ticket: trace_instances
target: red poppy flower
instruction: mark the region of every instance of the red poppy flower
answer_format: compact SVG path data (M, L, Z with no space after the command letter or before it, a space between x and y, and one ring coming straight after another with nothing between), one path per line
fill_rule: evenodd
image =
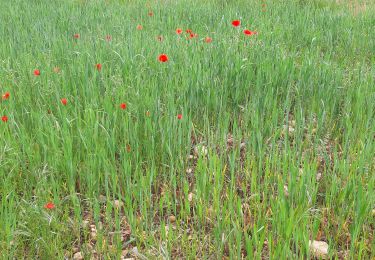
M1 120L4 122L7 122L8 121L8 117L6 116L2 116Z
M211 43L212 42L212 38L208 37L206 37L205 40L206 43Z
M167 62L168 60L168 56L165 54L161 54L158 59L159 59L160 62Z
M240 26L241 23L240 20L233 20L232 23L233 26L236 27Z
M187 29L186 32L186 33L191 34L193 31L191 29Z
M149 11L148 14L148 16L151 16L149 17L153 16L153 12L151 11Z
M34 69L34 74L35 76L39 76L40 74L40 70L36 69L35 71Z
M45 204L44 207L44 208L49 209L50 209L50 210L55 208L55 204L51 203L53 202L49 202Z
M194 33L190 33L189 37L192 38L194 38L198 36L198 34Z
M125 103L121 103L120 106L120 108L124 110L125 108L126 110L127 104Z
M247 29L246 29L242 32L246 35L251 35L251 31Z
M136 29L138 30L142 30L143 28L143 26L139 24L140 25L137 25Z
M177 117L180 121L182 118L182 114L178 114Z
M243 32L244 34L250 36L254 34L256 34L256 32L255 31L251 31L247 29L246 28Z
M3 100L5 100L9 98L10 97L10 93L9 92L5 92L2 96Z
M177 27L176 32L177 34L181 34L182 33L182 29L178 28Z
M112 40L112 39L111 35L106 35L106 41L108 41L108 42Z
M67 105L67 99L66 98L62 98L61 101L61 102L63 105Z
M101 71L102 67L102 64L98 63L97 65L96 63L96 67L98 71Z
M76 33L78 34L74 34L73 37L76 39L80 38L80 34Z

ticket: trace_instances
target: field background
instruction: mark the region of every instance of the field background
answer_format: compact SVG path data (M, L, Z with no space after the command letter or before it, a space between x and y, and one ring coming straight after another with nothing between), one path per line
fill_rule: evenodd
M375 3L371 1L330 1L326 0L250 1L198 0L164 1L93 1L0 0L0 94L10 92L10 99L0 101L0 116L8 116L8 122L0 122L0 254L1 258L58 259L67 258L86 259L132 257L153 259L242 258L300 259L313 257L308 240L326 241L329 246L329 257L368 259L374 258L375 151ZM185 32L179 37L175 32L176 28L191 29L199 36L188 40ZM241 32L245 28L257 31L256 35L248 37ZM169 61L161 64L157 57L162 53L168 54ZM241 28L234 28L230 22L236 19L241 20ZM49 200L55 204L54 210L43 208ZM34 69L40 69L41 76L33 76ZM67 98L67 106L61 105L60 98ZM127 104L125 111L119 107L122 102ZM204 41L207 36L212 38L211 44ZM94 66L102 63L101 72Z

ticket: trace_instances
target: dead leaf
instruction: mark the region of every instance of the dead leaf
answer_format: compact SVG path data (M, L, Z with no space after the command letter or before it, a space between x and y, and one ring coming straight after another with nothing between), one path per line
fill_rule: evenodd
M167 225L164 227L166 235L168 236L169 229L169 225Z
M115 200L114 203L115 208L117 209L121 208L124 204L123 202L119 200Z
M84 259L83 254L80 252L78 252L74 254L73 257L74 260L80 260Z
M288 186L286 185L284 185L284 195L287 197L289 197Z
M194 155L196 156L200 156L204 157L207 156L208 152L208 150L206 146L201 144L199 144L195 146L194 149Z
M176 221L176 217L174 215L170 215L172 216L169 216L169 220L172 224L173 223Z
M87 220L83 220L82 222L82 226L85 230L88 226L89 224L89 221Z
M194 194L190 192L188 195L188 200L190 203L193 199Z
M149 259L143 255L144 254L139 253L138 249L136 248L138 247L134 247L133 246L132 251L131 253L139 259Z
M92 241L96 241L97 237L97 233L95 232L91 232L90 235Z
M102 195L99 195L99 202L104 203L105 203L107 199L106 200L106 196Z

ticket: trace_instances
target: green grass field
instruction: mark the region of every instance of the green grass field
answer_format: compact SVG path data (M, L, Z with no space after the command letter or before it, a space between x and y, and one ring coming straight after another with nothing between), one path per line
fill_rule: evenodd
M375 250L375 2L355 0L257 0L161 0L157 1L41 0L0 0L0 152L0 259L118 259L122 258L153 259L356 259L375 259ZM320 255L308 241L327 242L328 251ZM160 54L167 55L168 61L159 61ZM240 26L232 26L232 20L240 20Z

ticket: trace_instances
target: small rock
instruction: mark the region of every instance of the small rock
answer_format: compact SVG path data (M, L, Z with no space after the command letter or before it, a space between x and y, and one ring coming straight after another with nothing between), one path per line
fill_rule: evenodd
M80 252L78 252L74 254L73 257L74 260L80 260L84 259L83 254Z
M327 243L323 241L318 241L314 240L314 241L309 240L309 247L310 251L316 258L323 259L327 259L328 257L328 247L329 247Z

